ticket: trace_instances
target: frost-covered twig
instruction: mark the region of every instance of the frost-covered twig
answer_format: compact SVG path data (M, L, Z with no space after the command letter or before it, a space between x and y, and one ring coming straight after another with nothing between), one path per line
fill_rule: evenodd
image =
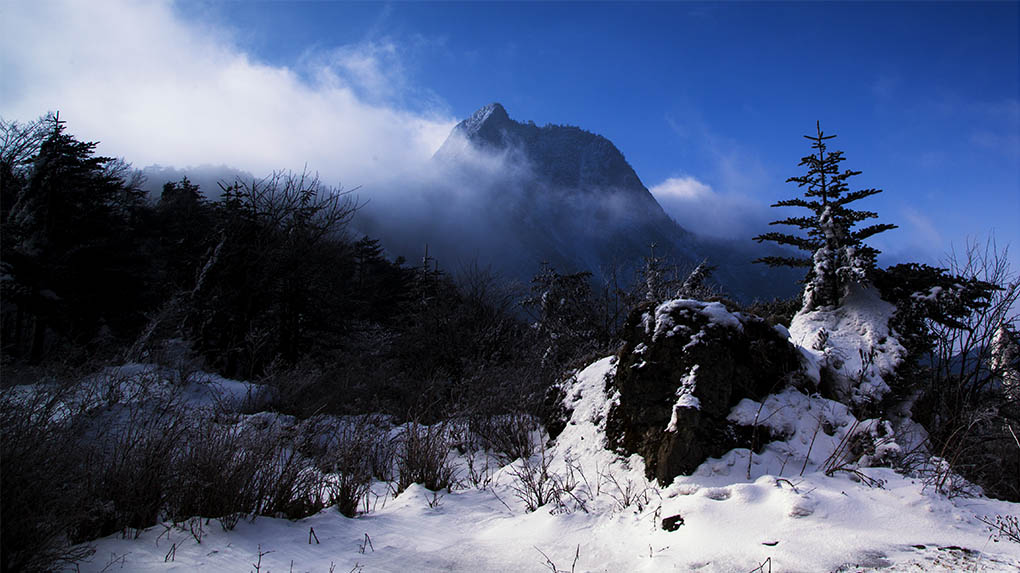
M764 561L757 567L751 570L749 573L771 573L771 557L767 557L765 561ZM766 566L768 567L766 570Z
M536 546L535 549L546 559L545 565L550 568L551 573L574 573L580 554L580 547L578 543L576 547L575 554L570 571L558 569L556 565L549 556Z
M823 470L826 475L831 476L836 470L846 469L846 462L845 455L849 448L852 438L860 424L860 420L854 420L854 422L844 435L832 453L822 464Z
M805 459L803 464L799 475L803 476L810 458L817 435L821 428L823 423L823 418L820 414L818 418L818 423L814 431L806 454L805 455Z
M992 538L995 542L1002 538L1016 543L1020 543L1020 521L1016 516L1006 515L996 515L994 522L990 520L988 516L980 517L977 519L987 525L992 533Z

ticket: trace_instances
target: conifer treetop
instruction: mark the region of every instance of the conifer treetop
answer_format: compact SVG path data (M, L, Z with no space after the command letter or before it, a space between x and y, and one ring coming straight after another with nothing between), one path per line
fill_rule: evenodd
M881 223L855 229L857 223L878 217L876 212L849 209L848 204L883 191L873 188L851 191L847 181L862 172L849 169L841 170L840 163L846 159L842 151L829 151L827 142L837 135L826 135L816 121L816 134L803 136L811 142L812 153L802 158L798 166L807 168L806 174L787 179L804 190L802 197L778 201L771 207L801 207L811 211L811 215L791 217L775 221L769 225L788 225L804 230L803 235L769 231L753 238L758 242L768 241L789 246L808 252L809 256L795 257L768 256L755 260L773 266L797 266L810 268L806 281L805 306L811 308L836 304L849 283L867 281L874 270L875 260L880 251L864 244L864 240L878 233L895 228L895 225Z

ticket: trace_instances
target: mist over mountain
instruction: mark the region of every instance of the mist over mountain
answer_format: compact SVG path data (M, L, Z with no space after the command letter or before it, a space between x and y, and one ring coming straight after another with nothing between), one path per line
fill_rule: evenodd
M713 277L729 295L745 300L792 296L802 275L800 270L774 269L751 262L756 258L772 254L789 254L774 246L709 236L686 230L666 212L616 146L608 139L575 126L545 125L514 121L500 103L491 103L457 124L426 166L417 166L354 190L361 207L353 223L352 232L378 238L389 253L419 265L426 253L445 271L455 273L467 267L489 268L512 280L527 284L546 262L562 273L590 271L595 281L615 280L624 285L633 279L644 258L653 253L667 263L691 269L704 259L717 266ZM187 177L213 201L221 195L220 184L253 180L253 174L226 166L170 167L155 165L143 169L150 197L159 198L164 183Z
M152 199L159 199L165 184L169 182L178 182L186 177L192 183L198 186L206 198L215 201L223 194L219 184L228 185L238 180L249 182L256 178L252 173L224 165L216 165L206 164L181 168L156 164L145 167L141 171L145 178L142 187Z
M684 267L692 267L705 258L719 267L715 277L730 293L742 299L792 295L798 274L749 263L768 249L751 244L701 238L680 226L666 213L616 146L604 137L573 126L545 125L514 121L500 103L492 103L456 125L425 173L402 177L401 192L373 195L355 223L359 232L380 237L393 252L418 261L428 245L429 253L449 270L471 262L490 267L508 276L526 282L547 262L562 272L591 271L597 281L616 274L623 283L632 278L635 270L650 253Z

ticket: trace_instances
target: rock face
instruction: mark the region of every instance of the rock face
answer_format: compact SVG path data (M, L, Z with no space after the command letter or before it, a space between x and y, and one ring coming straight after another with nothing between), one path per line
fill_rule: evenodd
M761 446L765 437L760 427L755 440L753 429L734 425L726 419L733 406L745 397L758 400L797 379L800 371L800 354L784 335L759 318L730 312L720 303L680 299L656 305L647 304L636 309L629 318L624 333L625 344L621 351L613 385L619 393L619 402L611 409L607 423L609 446L625 453L638 453L645 459L648 476L666 485L678 475L690 473L707 458L719 456L735 447Z

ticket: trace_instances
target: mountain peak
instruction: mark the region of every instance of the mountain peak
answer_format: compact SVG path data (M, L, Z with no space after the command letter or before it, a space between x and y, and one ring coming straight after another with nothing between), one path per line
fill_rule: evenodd
M456 126L455 130L468 139L477 143L484 143L501 147L504 143L504 134L517 123L511 120L504 107L499 102L494 102L479 109L468 118L462 121Z
M503 125L511 121L504 107L499 102L494 102L481 108L474 113L467 119L460 123L467 134L475 134L482 130L488 126L496 126Z
M628 189L634 192L651 196L622 154L608 139L576 127L555 125L537 126L531 121L522 123L511 119L503 106L498 101L482 107L456 126L447 141L436 153L437 158L455 162L465 145L483 149L502 151L512 149L526 158L538 179L565 188L599 188Z

